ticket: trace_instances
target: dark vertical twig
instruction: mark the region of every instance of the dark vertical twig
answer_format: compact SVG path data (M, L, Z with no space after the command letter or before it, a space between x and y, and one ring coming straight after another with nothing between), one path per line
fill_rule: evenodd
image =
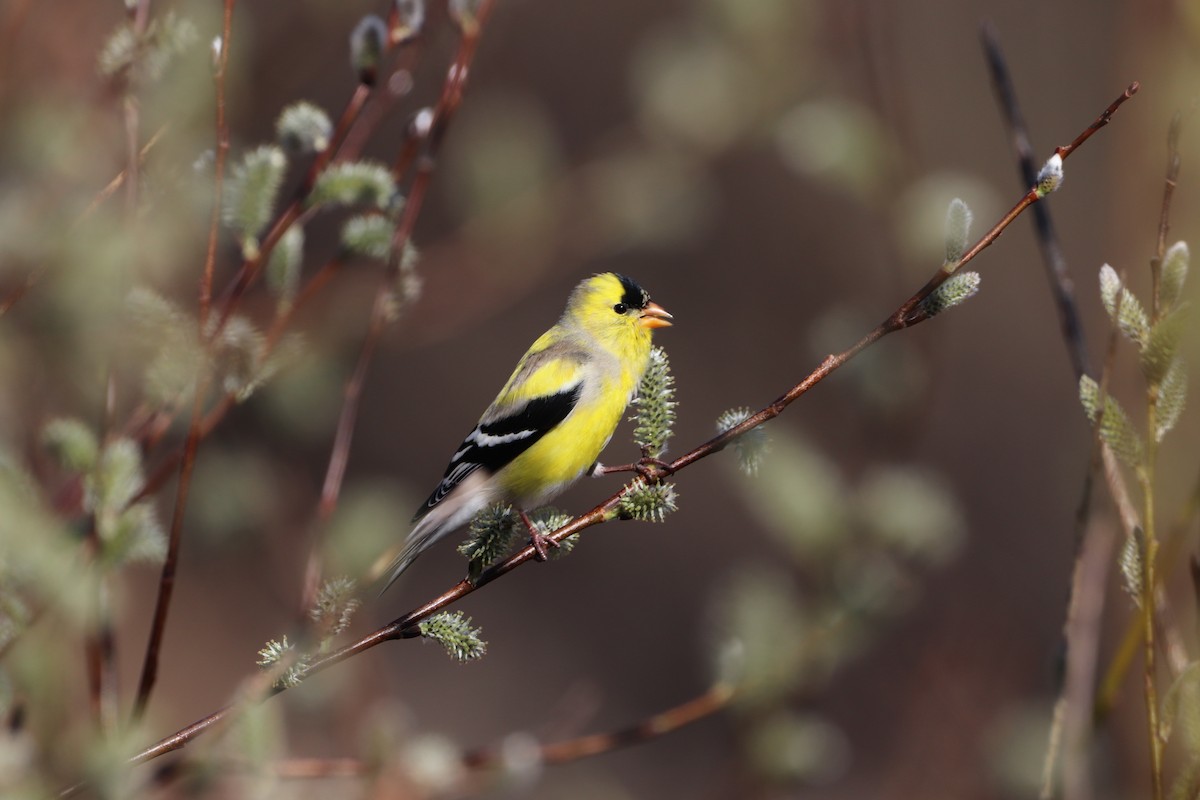
M1076 382L1082 375L1090 373L1090 365L1073 286L1051 217L1049 206L1039 205L1033 209L1033 221L1050 289L1056 304L1062 337L1067 350ZM1035 181L1038 168L1033 155L1032 145L995 27L989 20L982 27L982 41L998 102L1004 114L1012 136L1014 150L1017 155L1019 172L1023 185L1032 185Z
M99 568L94 566L94 591L84 642L85 661L88 679L88 692L89 706L96 728L106 736L116 732L119 705L116 670L116 649L107 584ZM102 558L102 546L96 521L94 517L89 521L85 544L88 556L94 565Z
M1066 798L1086 798L1092 794L1086 766L1087 742L1090 736L1098 633L1088 625L1099 625L1099 609L1084 600L1098 596L1102 605L1104 571L1090 568L1084 561L1086 552L1105 549L1086 543L1095 477L1098 466L1103 462L1105 478L1127 524L1129 536L1136 522L1136 512L1131 514L1128 491L1110 448L1096 436L1075 514L1073 567L1063 628L1063 657L1065 662L1050 740L1043 768L1042 799L1051 797L1060 734L1066 731L1066 759L1064 763L1064 791ZM1040 205L1034 209L1034 224L1048 282L1056 305L1062 337L1070 359L1075 383L1091 370L1073 287L1048 208ZM982 27L981 36L998 102L1010 129L1022 180L1028 182L1037 174L1031 142L996 30L989 21ZM1115 356L1115 338L1110 341L1110 359ZM1099 588L1083 584L1089 580L1102 582ZM1107 366L1101 384L1107 383Z
M1080 581L1096 578L1096 571L1085 568L1084 554L1102 549L1087 545L1095 473L1100 466L1101 440L1097 435L1074 517L1072 577L1068 589L1061 647L1064 666L1060 674L1054 721L1044 762L1040 797L1046 800L1053 795L1054 768L1064 727L1083 739L1069 737L1064 775L1064 792L1067 799L1091 796L1085 760L1080 764L1077 756L1087 751L1086 742L1090 727L1080 728L1072 723L1079 713L1086 713L1092 704L1086 700L1082 711L1072 706L1069 700L1081 694L1090 698L1092 688L1076 686L1074 681L1094 674L1094 668L1088 671L1082 660L1088 655L1095 658L1094 650L1086 654L1072 645L1073 636L1091 642L1096 636L1085 626L1089 622L1099 623L1098 616L1080 617L1084 588ZM1033 221L1046 275L1059 318L1061 336L1066 347L1076 385L1082 376L1090 372L1089 360L1072 284L1048 207L1040 204L1033 209ZM981 28L981 40L997 100L1009 128L1023 186L1036 180L1037 168L1028 131L996 29L989 20Z
M161 573L156 603L132 715L135 721L143 716L156 682L160 652L174 589L182 537L183 522L202 427L204 398L211 378L206 373L198 378L194 391L190 424L183 454L175 503L168 538L168 549ZM224 9L220 52L215 73L216 117L218 164L223 164L229 146L227 124L225 114L226 74L232 30L232 18L236 0L224 0ZM212 276L220 215L222 166L215 169L213 206L207 253L201 283L199 303L200 333L203 337L211 295Z
M229 131L227 118L226 87L232 18L236 0L225 0L223 8L222 34L214 72L216 146L214 160L213 195L206 254L199 289L198 313L201 335L205 333L211 306L212 292L222 209L224 176L230 145Z

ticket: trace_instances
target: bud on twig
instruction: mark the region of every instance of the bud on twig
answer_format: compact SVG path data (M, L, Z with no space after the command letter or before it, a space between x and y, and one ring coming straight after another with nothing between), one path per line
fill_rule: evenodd
M367 15L357 24L351 35L351 63L357 74L360 82L368 86L373 86L376 80L379 63L387 47L389 33L383 20L374 15Z
M396 45L406 43L416 38L419 34L424 23L425 15L425 9L424 0L394 0L392 13L389 19L391 23L390 36L391 44Z
M1045 162L1037 177L1036 191L1039 199L1055 191L1061 186L1064 176L1062 155L1056 153Z

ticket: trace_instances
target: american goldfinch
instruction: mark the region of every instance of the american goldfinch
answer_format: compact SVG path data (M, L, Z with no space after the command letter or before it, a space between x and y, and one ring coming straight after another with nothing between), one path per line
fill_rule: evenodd
M513 503L528 528L539 558L544 560L546 543L557 545L538 533L524 511L547 503L596 465L599 454L611 438L649 363L652 329L671 325L672 316L650 300L649 295L630 278L614 273L603 273L584 280L572 291L561 319L537 340L522 357L508 381L451 458L441 481L416 513L403 549L387 569L387 588L425 550L497 500Z

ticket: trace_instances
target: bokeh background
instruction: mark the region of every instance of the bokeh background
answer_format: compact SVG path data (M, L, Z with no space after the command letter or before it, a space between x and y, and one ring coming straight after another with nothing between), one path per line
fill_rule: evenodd
M978 41L983 20L996 24L1040 158L1073 138L1134 79L1143 88L1108 127L1067 162L1065 186L1050 201L1095 361L1109 335L1098 297L1096 271L1108 261L1144 294L1157 231L1169 119L1197 96L1200 6L1193 2L818 2L806 0L612 0L602 3L500 0L486 28L462 109L451 128L415 235L423 293L386 336L367 381L343 495L328 531L334 564L360 565L407 530L407 519L527 344L557 318L569 289L585 275L611 269L636 277L678 320L657 337L672 359L680 405L674 453L707 440L724 409L763 406L893 310L941 264L946 203L966 199L981 233L1024 193ZM503 791L527 797L1035 797L1049 716L1073 549L1072 526L1091 444L1029 219L1021 219L974 264L984 275L979 297L933 321L885 340L771 423L772 450L756 479L740 476L732 453L705 460L677 476L681 507L662 524L620 523L591 530L570 558L522 569L460 603L491 644L483 661L459 666L433 644L389 643L319 676L272 704L292 756L360 756L387 730L402 743L433 734L466 749L524 732L549 741L630 724L703 692L713 679L713 645L737 607L804 651L784 693L760 707L723 713L656 741L544 771ZM124 327L127 288L146 285L192 309L207 223L206 191L154 194L152 178L185 176L212 141L208 43L219 29L218 3L152 4L193 21L199 37L142 96L143 138L170 123L148 166L147 210L132 231L116 197L88 223L73 222L125 162L121 96L96 72L99 52L125 14L121 3L4 1L0 13L0 280L6 291L43 264L47 274L0 322L0 433L10 456L37 466L39 428L57 415L101 418L108 331ZM297 323L307 342L299 362L239 408L201 449L158 687L144 736L154 740L221 706L253 667L256 649L292 626L341 395L361 344L378 265L346 268ZM233 158L270 137L280 109L301 98L338 113L355 86L346 40L357 20L385 3L239 3L228 86ZM1135 669L1094 747L1100 797L1148 796L1140 675ZM77 633L48 619L30 640L63 639L44 673L59 704L46 720L28 711L43 740L56 725L71 743L87 731L84 666ZM414 87L364 151L390 161L409 112L436 98L456 38L441 3L434 2ZM120 683L127 699L137 679L159 571L134 565L114 579ZM458 581L464 564L447 541L381 598L368 598L352 630L365 633ZM1195 481L1197 414L1188 413L1163 450L1160 514L1173 520ZM1170 240L1196 240L1200 127L1186 125ZM1112 572L1100 660L1105 665L1134 608ZM365 790L355 780L275 784L277 796L356 797ZM581 513L619 488L612 478L580 483L557 504ZM1168 564L1185 642L1196 648L1184 567ZM338 225L317 221L308 229L309 268L333 251ZM1132 354L1122 350L1113 389L1140 409ZM118 408L127 414L138 398L137 369L123 369ZM246 314L264 325L273 301L262 289L248 297ZM234 274L237 248L227 236L218 261L218 286ZM618 463L637 454L623 428L604 457ZM786 610L778 620L746 598L756 589ZM1106 497L1097 504L1098 524L1114 524ZM170 487L157 500L165 520L174 495ZM45 758L67 776L69 757Z

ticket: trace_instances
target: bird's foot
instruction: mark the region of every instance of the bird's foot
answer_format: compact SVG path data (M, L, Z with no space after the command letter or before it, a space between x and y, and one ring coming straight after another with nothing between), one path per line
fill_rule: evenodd
M541 562L545 562L548 558L548 548L552 547L556 549L560 547L560 543L539 531L526 512L520 509L519 514L530 534L530 543L535 552L535 558Z
M636 472L648 483L653 483L668 475L672 474L673 470L669 462L656 458L648 456L643 456L633 467Z
M615 466L606 466L597 462L589 472L593 477L622 472L636 472L646 482L652 483L672 474L674 470L669 462L650 456L644 455L638 462Z

